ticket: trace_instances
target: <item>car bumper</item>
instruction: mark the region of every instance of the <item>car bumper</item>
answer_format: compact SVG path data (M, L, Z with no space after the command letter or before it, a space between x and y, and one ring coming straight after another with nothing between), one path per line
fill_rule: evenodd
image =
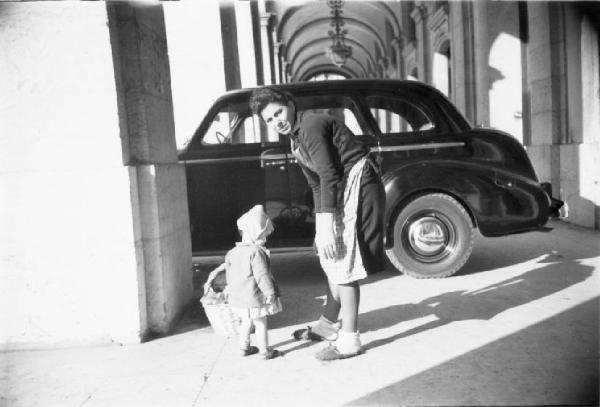
M567 207L563 201L552 197L552 187L550 183L546 182L540 184L541 186L548 196L550 201L549 210L549 217L554 218L565 218L567 215Z

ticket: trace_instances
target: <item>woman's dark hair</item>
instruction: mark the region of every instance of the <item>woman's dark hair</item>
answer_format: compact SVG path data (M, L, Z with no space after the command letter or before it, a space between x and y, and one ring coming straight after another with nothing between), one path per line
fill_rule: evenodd
M270 103L279 103L285 105L291 102L295 105L293 96L286 92L269 87L261 87L263 88L258 88L253 91L250 98L250 106L252 113L260 116L260 114L265 107Z

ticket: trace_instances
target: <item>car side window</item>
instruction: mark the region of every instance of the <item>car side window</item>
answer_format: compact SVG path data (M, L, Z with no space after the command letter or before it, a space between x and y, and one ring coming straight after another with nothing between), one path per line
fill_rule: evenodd
M299 114L312 113L317 113L326 114L335 117L344 122L347 127L351 130L354 135L359 136L367 133L363 118L358 114L356 106L354 102L350 97L337 95L317 95L313 96L300 96L296 98Z
M380 129L382 134L395 133L404 133L420 131L430 131L435 129L435 124L427 114L417 106L403 99L384 96L370 96L365 99L373 117L377 123Z
M248 144L270 142L278 142L279 138L277 133L267 128L257 115L252 115L247 104L231 104L224 107L215 114L202 140L202 145L241 144Z

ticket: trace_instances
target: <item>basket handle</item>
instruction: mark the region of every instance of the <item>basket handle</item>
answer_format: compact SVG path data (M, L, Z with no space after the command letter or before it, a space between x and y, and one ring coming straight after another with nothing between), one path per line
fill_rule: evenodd
M226 263L223 263L213 270L211 272L208 277L206 282L204 285L204 294L207 294L212 288L212 284L213 280L217 277L218 274L226 269L225 264Z

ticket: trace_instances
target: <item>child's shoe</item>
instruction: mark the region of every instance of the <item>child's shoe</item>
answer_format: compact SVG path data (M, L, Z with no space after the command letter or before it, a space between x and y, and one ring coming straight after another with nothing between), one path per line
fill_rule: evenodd
M257 347L248 345L246 348L241 348L240 351L240 355L243 356L247 356L255 354L259 352L259 350Z
M273 350L275 349L268 348L266 352L262 353L261 354L264 360L269 360L277 357L283 355L277 350Z

